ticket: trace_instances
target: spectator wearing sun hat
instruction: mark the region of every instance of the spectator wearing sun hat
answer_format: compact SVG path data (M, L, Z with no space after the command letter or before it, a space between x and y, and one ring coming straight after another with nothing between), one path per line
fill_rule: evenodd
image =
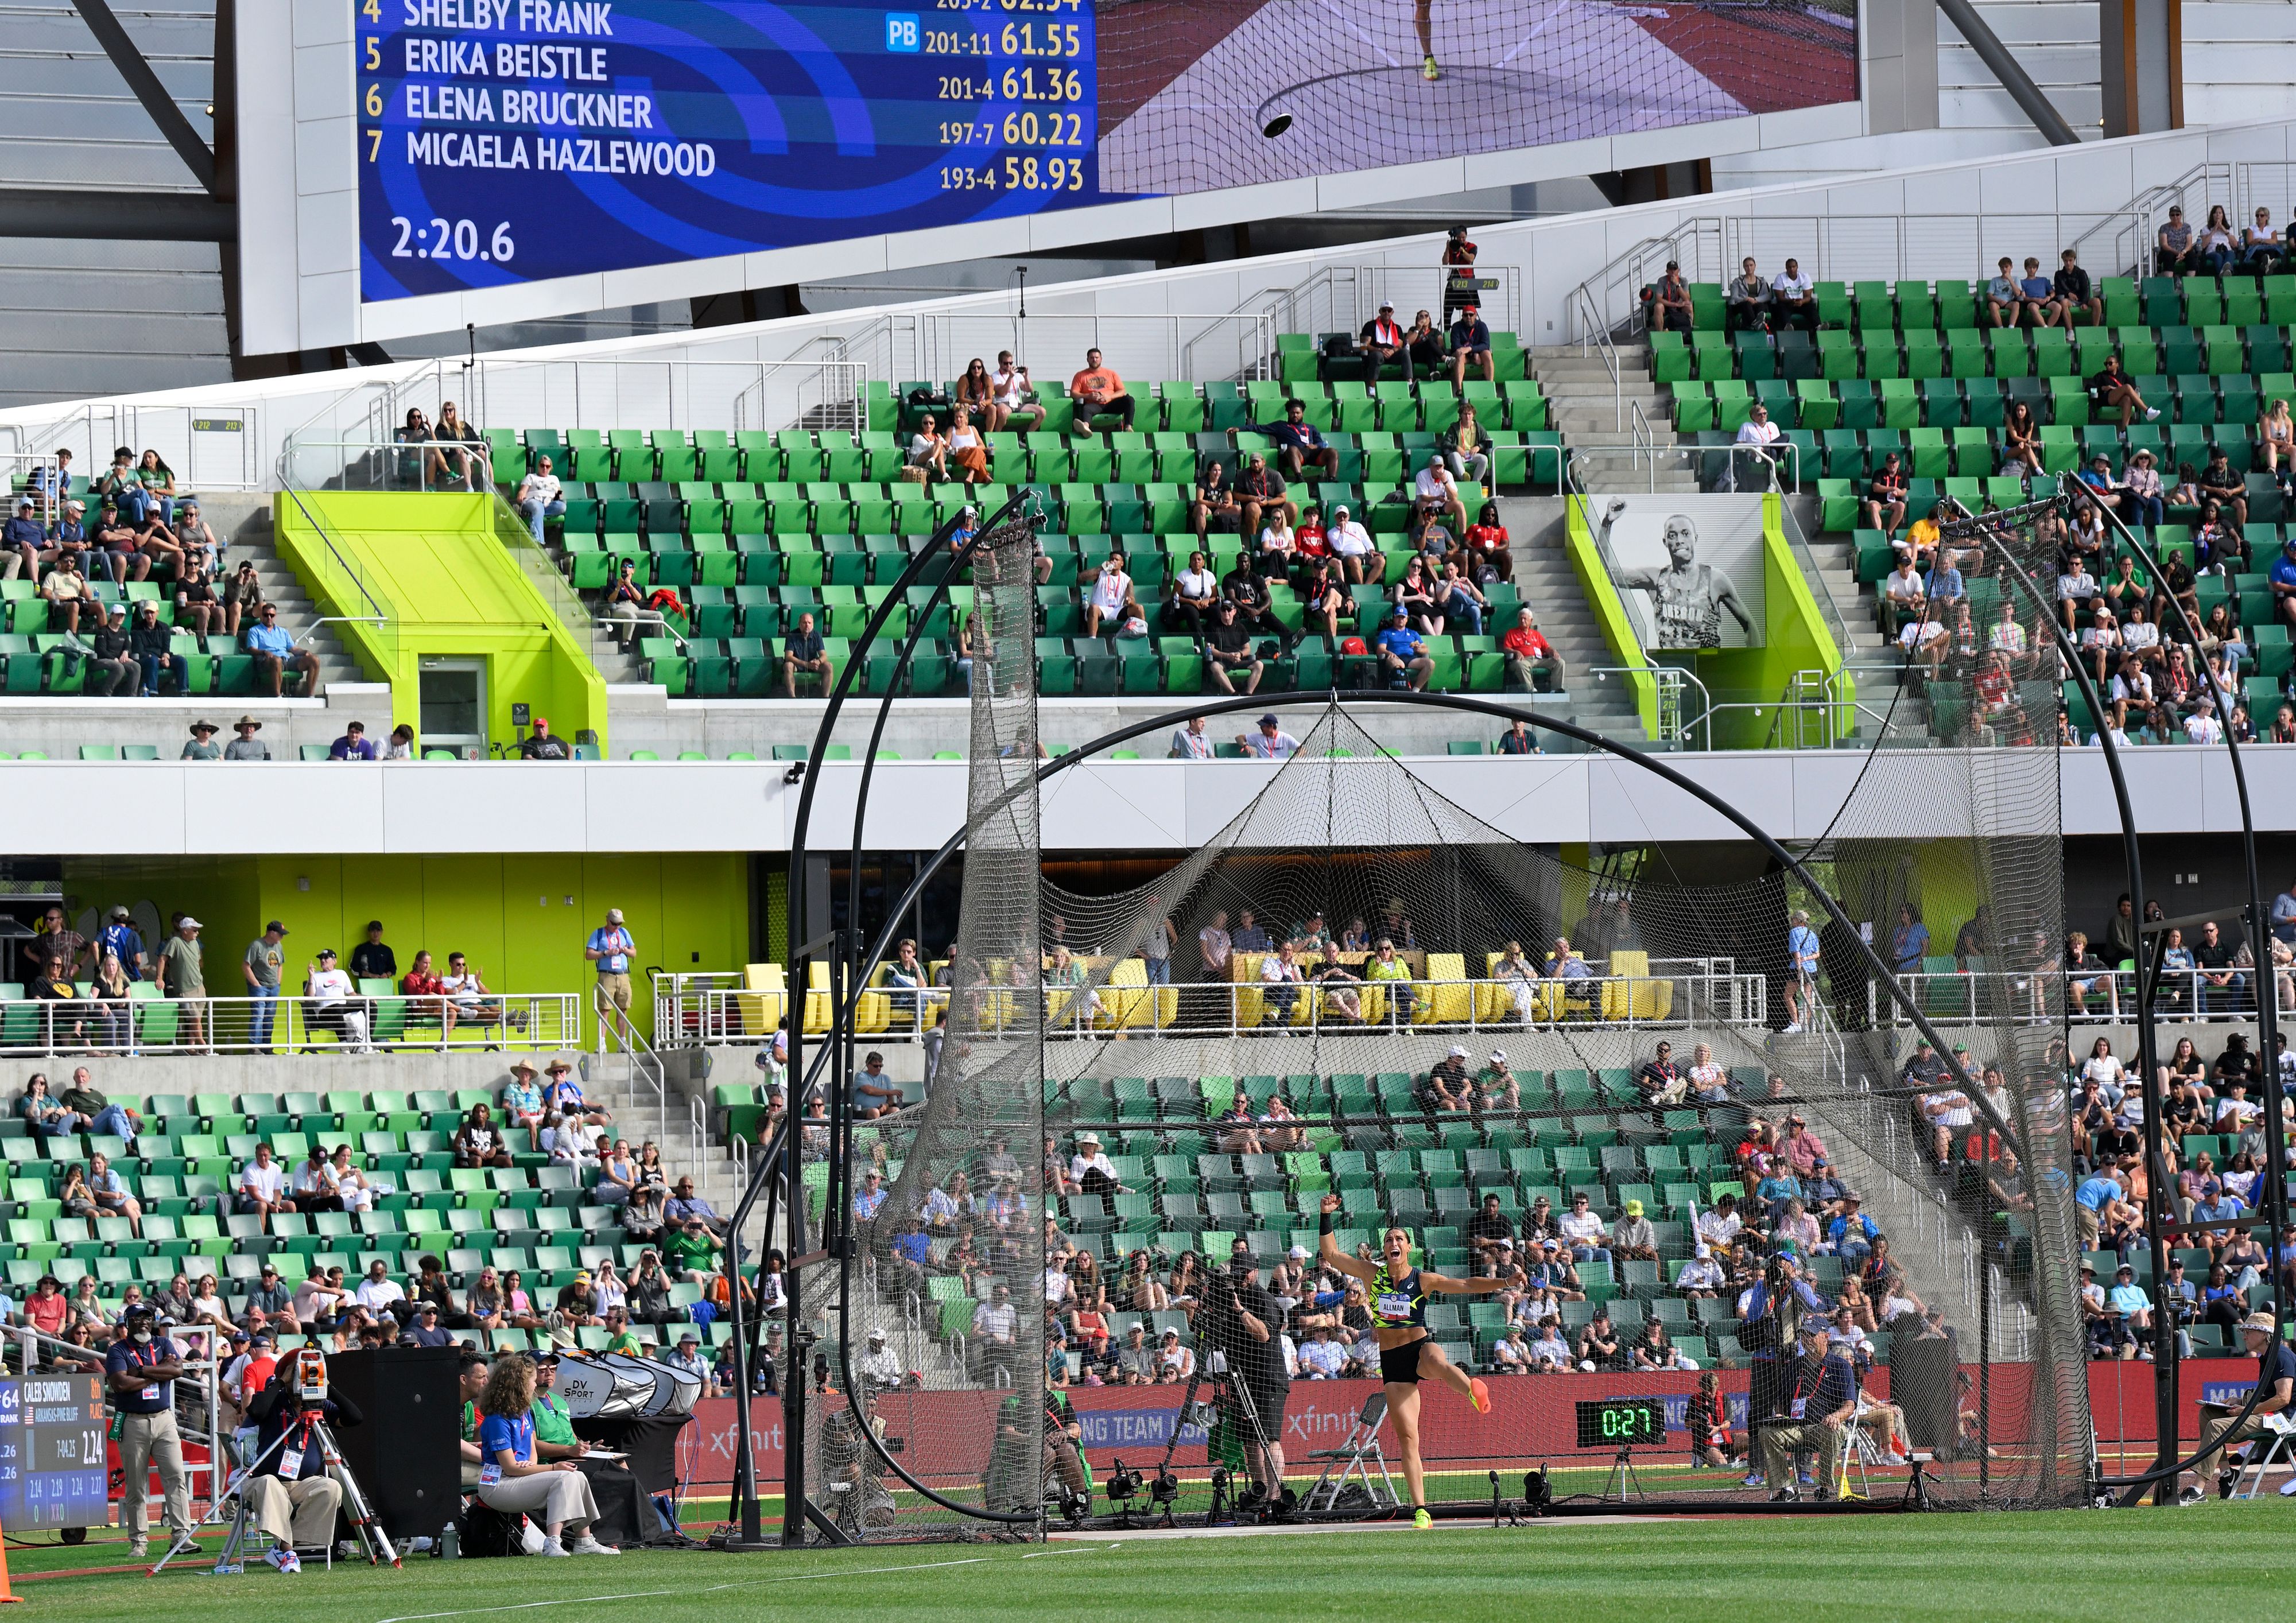
M717 1384L711 1364L701 1352L699 1333L690 1328L682 1332L675 1347L660 1355L660 1361L701 1383L701 1397L717 1395Z
M223 749L213 742L219 727L212 722L202 720L192 724L189 730L191 736L182 749L178 758L187 760L215 761L223 759Z
M237 736L223 749L223 758L226 761L270 761L273 758L267 746L256 737L263 724L250 715L243 715L233 726Z

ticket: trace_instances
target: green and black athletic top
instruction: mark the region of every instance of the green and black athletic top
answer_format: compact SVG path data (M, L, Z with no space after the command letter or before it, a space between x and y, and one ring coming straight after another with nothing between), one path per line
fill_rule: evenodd
M1391 1278L1383 1262L1368 1283L1369 1310L1373 1324L1379 1328L1425 1327L1427 1294L1423 1288L1421 1272L1414 1268L1397 1278Z

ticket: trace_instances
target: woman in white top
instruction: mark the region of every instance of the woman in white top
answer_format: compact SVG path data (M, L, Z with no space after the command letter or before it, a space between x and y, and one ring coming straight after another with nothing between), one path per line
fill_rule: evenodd
M1283 578L1288 574L1296 548L1296 538L1284 513L1280 508L1270 508L1268 521L1260 533L1255 563L1256 571L1265 578Z
M946 453L958 466L958 477L967 485L986 482L988 477L987 453L983 440L973 427L966 407L959 404L954 410L952 425L945 439Z
M1533 1024L1536 1016L1538 970L1529 960L1519 940L1509 940L1504 953L1493 966L1492 979L1501 983L1509 996L1517 1021L1526 1027Z
M933 479L943 480L949 479L946 460L949 442L938 431L937 419L928 413L922 419L913 439L907 459L908 465L925 469Z
M2210 275L2221 276L2230 269L2237 256L2238 244L2224 205L2218 204L2210 208L2205 225L2194 243L2200 258Z
M2097 682L2101 684L2107 680L2109 669L2117 665L2121 641L2119 625L2111 611L2100 603L2095 610L2089 625L2080 630L2079 643L2085 657L2094 667Z
M2292 419L2289 403L2285 398L2275 398L2259 424L2259 438L2267 471L2273 473L2276 478L2283 478L2281 465L2284 461L2290 461L2292 473L2296 473L2296 419Z
M2084 1081L2095 1080L2102 1088L2119 1089L2124 1086L2125 1069L2114 1054L2109 1039L2100 1036L2094 1042L2091 1057L2083 1064L2081 1075Z
M1171 595L1161 613L1168 630L1201 639L1205 634L1205 616L1211 613L1218 597L1218 582L1202 551L1191 552L1187 564L1174 578Z
M1693 1096L1703 1103L1724 1103L1727 1098L1727 1072L1714 1059L1710 1045L1702 1042L1695 1045L1693 1064L1688 1073L1688 1081Z
M2282 250L2280 239L2271 224L2269 209L2259 207L2254 210L2253 224L2243 233L2243 270L2259 275L2270 275L2276 270Z
M326 1191L340 1199L346 1212L359 1212L372 1209L377 1191L353 1160L347 1145L339 1145L327 1167Z
M1112 553L1087 583L1084 610L1086 636L1096 637L1117 633L1126 621L1141 614L1122 553Z
M627 1289L624 1282L618 1276L613 1260L603 1259L593 1272L593 1291L596 1300L598 1312L602 1316L613 1308L624 1307L627 1302Z

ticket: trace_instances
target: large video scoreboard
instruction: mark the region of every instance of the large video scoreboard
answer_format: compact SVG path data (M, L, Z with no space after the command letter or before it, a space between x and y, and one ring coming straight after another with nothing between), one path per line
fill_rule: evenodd
M62 1373L0 1380L0 1529L12 1532L32 1528L102 1526L107 1521L107 1414L98 1376Z

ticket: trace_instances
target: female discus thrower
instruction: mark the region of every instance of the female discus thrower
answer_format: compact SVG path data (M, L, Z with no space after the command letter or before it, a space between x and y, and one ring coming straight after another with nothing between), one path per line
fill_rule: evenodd
M1389 1414L1395 1425L1416 1530L1427 1530L1433 1523L1424 1502L1424 1470L1419 1449L1419 1382L1424 1378L1437 1379L1460 1392L1480 1414L1490 1413L1488 1387L1453 1365L1426 1329L1425 1303L1431 1293L1478 1294L1502 1290L1504 1282L1491 1279L1453 1279L1411 1266L1413 1243L1407 1230L1390 1226L1383 1236L1382 1261L1376 1266L1345 1255L1337 1245L1332 1220L1341 1203L1339 1195L1326 1193L1321 1202L1321 1258L1329 1266L1366 1282L1370 1315L1379 1345Z

